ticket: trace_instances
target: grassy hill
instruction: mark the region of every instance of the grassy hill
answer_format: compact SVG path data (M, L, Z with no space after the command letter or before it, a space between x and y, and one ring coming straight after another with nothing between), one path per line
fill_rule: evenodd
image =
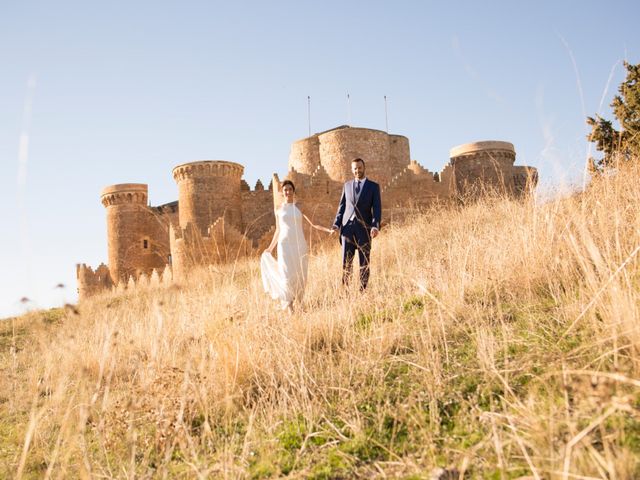
M0 477L47 478L406 478L430 478L439 467L443 478L640 479L640 171L630 168L594 182L586 193L540 205L496 199L445 211L425 212L406 224L387 228L374 244L371 287L364 295L339 289L340 261L337 243L318 252L310 259L310 278L304 308L289 317L262 293L257 260L199 271L186 284L95 298L73 309L37 312L0 324Z

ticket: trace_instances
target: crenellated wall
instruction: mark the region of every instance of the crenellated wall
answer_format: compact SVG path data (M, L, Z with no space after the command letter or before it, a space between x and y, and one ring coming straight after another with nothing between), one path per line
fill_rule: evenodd
M152 269L150 273L142 273L135 277L131 275L126 281L122 281L115 286L111 281L111 277L107 265L101 264L95 271L84 264L77 264L76 268L78 285L79 299L82 300L91 296L111 291L129 291L170 285L173 281L173 277L171 267L167 264L162 270Z
M251 254L254 250L250 239L222 216L214 224L210 225L205 236L192 222L185 228L176 229L170 228L170 239L172 256L173 280L178 281L184 281L192 268L196 267L231 262Z
M394 176L380 191L385 205L385 217L390 220L399 219L418 209L448 202L450 198L450 183L440 181L438 176L426 169L416 161L411 161L411 163Z
M272 186L271 182L266 190L261 181L257 180L254 190L244 189L242 192L242 216L244 220L242 231L250 240L253 246L257 247L261 238L275 223Z
M95 271L90 267L85 264L76 264L76 271L78 286L79 298L85 298L102 292L111 289L114 285L111 279L109 268L102 262Z

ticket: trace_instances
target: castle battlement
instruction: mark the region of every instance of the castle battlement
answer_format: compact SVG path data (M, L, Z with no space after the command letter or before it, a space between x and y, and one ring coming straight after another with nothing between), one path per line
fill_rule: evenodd
M148 186L145 184L128 183L122 184L112 185L104 188L101 193L101 202L106 207L116 205L133 204L146 205L148 197Z
M259 178L253 188L249 187L251 186L244 180L241 181L241 189L243 193L252 193L257 192L259 193L268 190L270 191L272 189L272 185L271 181L266 189L262 181Z
M85 264L76 264L76 273L80 298L83 297L91 296L109 289L113 286L108 266L102 263L94 270Z
M173 214L178 212L179 205L177 201L173 201L175 202L170 202L165 204L153 207L151 207L155 212L162 215L163 214Z
M204 235L194 224L189 224L184 228L170 229L171 240L172 266L175 279L180 280L185 279L190 270L199 265L209 265L229 262L241 257L246 257L254 252L253 241L232 224L226 221L225 217L221 217L208 227Z
M170 265L166 265L163 269L153 269L149 275L142 273L136 277L132 275L125 281L111 287L111 291L123 293L128 291L129 292L145 290L152 288L169 287L173 282L173 277L172 270Z
M310 184L317 184L318 182L331 181L328 173L322 165L318 165L311 175L310 178Z
M415 160L411 160L410 164L406 168L406 170L411 170L414 174L419 175L430 175L433 179L433 173L431 172L427 169L423 167L420 163Z
M219 160L203 160L179 165L173 168L173 177L176 182L189 178L200 177L235 177L240 178L244 171L244 167L238 163Z
M84 264L77 266L78 290L82 299L107 289L147 288L160 282L183 281L193 268L232 261L243 256L256 255L269 245L275 230L274 210L282 203L281 188L284 179L294 181L298 205L315 223L329 227L333 221L344 182L352 178L351 161L355 158L365 159L367 176L381 185L384 221L395 221L418 209L472 198L476 192L492 190L516 196L526 195L537 184L537 171L534 167L514 166L516 155L513 143L498 141L481 141L460 145L451 149L449 161L439 173L433 173L411 158L408 137L378 130L344 125L292 142L287 171L283 179L275 172L267 189L259 179L253 189L243 178L244 168L241 164L224 160L202 160L178 165L171 170L178 189L178 200L155 207L148 206L148 188L146 184L126 183L105 187L99 195L107 216L108 267L102 264L94 271ZM309 228L305 228L310 243L325 237Z
M479 155L486 156L497 155L515 159L515 149L513 143L502 141L480 141L463 144L450 149L449 155L451 159L472 155Z

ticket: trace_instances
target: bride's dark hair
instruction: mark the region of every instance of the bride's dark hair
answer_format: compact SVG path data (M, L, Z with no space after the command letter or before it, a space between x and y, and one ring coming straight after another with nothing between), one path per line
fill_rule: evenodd
M290 180L285 180L282 184L281 189L285 189L283 188L287 185L290 185L295 193L295 187L294 183Z

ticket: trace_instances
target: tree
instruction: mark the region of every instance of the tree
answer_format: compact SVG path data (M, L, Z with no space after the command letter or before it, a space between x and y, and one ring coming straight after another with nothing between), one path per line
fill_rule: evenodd
M599 172L608 167L614 166L620 161L626 161L637 159L640 154L640 64L634 65L624 62L624 66L627 71L626 79L621 84L618 89L619 95L616 95L610 106L613 108L613 113L620 126L620 130L615 129L612 122L603 118L596 114L595 118L587 116L587 122L592 128L591 133L587 135L587 139L596 144L596 150L603 152L603 156L600 160L590 159L593 171Z

